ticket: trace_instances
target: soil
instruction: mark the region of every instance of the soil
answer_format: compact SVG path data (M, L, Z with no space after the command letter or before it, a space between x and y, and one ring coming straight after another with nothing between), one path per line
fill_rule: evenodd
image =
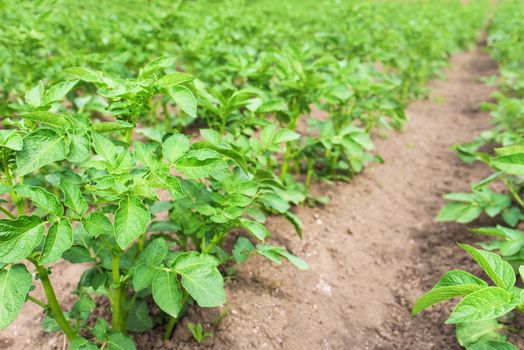
M479 109L479 103L488 100L493 89L478 81L478 77L496 74L497 66L481 49L452 56L446 79L430 83L432 92L427 100L413 102L408 109L409 122L404 132L392 135L386 140L377 139L377 152L386 160L384 164L370 166L348 184L320 185L315 190L332 198L326 207L300 207L295 210L304 222L304 239L296 238L292 226L276 217L270 220L271 243L283 245L310 263L310 271L299 271L288 264L276 266L261 258L254 258L239 267L235 277L227 283L227 304L221 308L193 310L178 324L173 341L161 342L162 328L136 336L139 349L286 349L293 350L316 349L371 349L375 350L410 349L461 349L456 344L453 327L443 325L453 303L438 305L414 318L410 316L410 309L417 297L430 288L445 271L456 267L479 273L472 262L454 242L475 242L464 225L436 223L434 219L443 202L442 195L448 192L468 190L470 182L482 179L490 171L480 164L463 164L449 147L455 144L468 141L489 127L490 116ZM40 330L41 317L37 306L28 303L14 325L0 333L0 349L64 349L64 336L45 334ZM55 268L52 278L59 291L59 296L70 303L75 299L68 295L83 268L62 263ZM187 322L198 322L215 334L200 345L193 340L186 327ZM484 217L477 225L489 223Z

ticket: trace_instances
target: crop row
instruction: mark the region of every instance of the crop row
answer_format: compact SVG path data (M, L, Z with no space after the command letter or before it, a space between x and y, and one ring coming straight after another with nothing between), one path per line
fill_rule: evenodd
M477 249L469 245L460 245L479 265L492 282L492 286L482 279L463 270L454 270L446 273L434 287L417 301L413 308L413 315L436 303L453 298L462 297L445 323L456 324L456 334L459 344L470 350L488 349L517 350L516 346L508 342L508 332L512 331L510 325L514 312L524 312L524 290L516 285L517 277L524 274L524 233L520 230L524 215L524 69L524 5L521 1L509 1L500 2L489 27L488 50L499 66L500 77L488 77L485 82L497 85L497 92L492 95L495 102L483 104L483 108L491 112L493 127L466 144L455 146L461 159L467 163L481 162L492 168L492 174L479 182L471 184L471 191L463 193L449 193L444 196L447 202L438 214L437 221L454 221L465 224L472 222L484 213L503 223L494 227L482 227L470 228L471 232L481 235L495 237L492 241L483 240L477 244L481 249Z
M269 215L282 215L302 234L302 223L292 210L292 205L326 203L326 197L314 198L309 191L313 181L347 180L370 162L381 159L372 153L372 134L405 124L404 104L425 92L424 84L444 67L450 54L474 44L484 20L485 2L429 1L423 3L344 1L329 4L311 1L284 3L269 1L225 6L212 2L184 2L174 6L171 1L131 1L125 6L92 1L74 2L57 0L30 3L2 3L5 18L0 36L2 111L5 115L0 130L1 207L0 242L0 329L12 323L27 300L44 308L46 331L63 331L72 349L134 349L129 332L140 332L163 326L168 340L177 322L191 306L216 307L225 303L224 275L234 273L234 267L256 253L279 265L286 260L300 269L308 269L307 263L284 248L266 243L270 233L264 224ZM49 275L55 263L62 260L89 264L74 290L77 300L67 311L57 298ZM111 322L91 317L96 298L107 298L111 306ZM39 280L45 293L45 301L32 294L34 279ZM152 318L149 304L156 303L162 314ZM203 338L202 327L191 328L197 340Z

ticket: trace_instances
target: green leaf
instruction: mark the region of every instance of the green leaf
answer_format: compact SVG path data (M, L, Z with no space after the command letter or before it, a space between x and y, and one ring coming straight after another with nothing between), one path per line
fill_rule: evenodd
M283 128L282 129L278 129L274 135L273 139L273 143L276 144L285 143L298 140L301 136L297 133L292 130Z
M482 212L482 208L473 203L463 202L451 202L442 207L440 211L437 216L436 220L441 222L452 221L456 221L460 223L468 223L474 220L479 217Z
M38 216L21 216L14 220L0 220L0 263L15 263L25 259L42 240L45 229L44 223Z
M171 87L177 85L178 85L189 82L194 80L196 78L192 75L187 73L178 72L174 72L166 75L159 79L156 83L159 86L165 88Z
M114 235L114 229L112 224L109 220L106 215L101 212L97 211L93 211L87 216L81 219L82 224L84 228L89 235L93 237L101 235Z
M106 122L96 123L91 125L91 130L97 133L113 132L116 131L133 129L134 125L124 121L118 120L117 121L111 122Z
M68 125L68 120L63 116L53 113L46 111L34 111L20 114L20 117L33 121L58 127L62 127L63 126Z
M107 321L102 318L98 318L95 325L93 329L93 334L97 340L102 341L106 339L107 334L110 330L109 323L108 325Z
M497 254L481 250L478 250L471 246L464 244L459 244L459 246L467 252L481 267L498 287L508 290L514 286L516 281L516 277L513 269L509 263L505 261L499 256Z
M154 73L160 70L171 67L175 64L176 58L172 56L163 56L154 59L147 64L140 72L140 78L145 79L152 75Z
M225 300L225 295L223 283L223 277L216 267L216 259L210 256L197 254L186 254L177 258L173 267L181 276L182 285L201 307L215 307L224 304Z
M46 105L51 103L58 102L62 101L69 91L77 84L78 80L72 80L74 81L61 82L54 85L49 88L44 94L42 100L43 104Z
M136 133L143 135L148 139L155 141L161 144L164 136L167 134L164 130L157 127L153 127L151 128L144 128L136 129Z
M114 333L112 333L107 337L106 344L106 349L109 350L136 350L136 347L133 340L130 337L118 332Z
M183 286L198 304L200 307L215 307L224 304L225 300L225 294L223 284L223 278L218 269L209 267L201 267L188 270L179 271L182 277L181 281Z
M96 307L96 303L94 301L88 294L84 293L82 293L79 298L79 300L75 302L71 310L74 313L78 314L86 312L90 312Z
M146 302L142 300L133 303L130 310L128 314L128 327L130 331L137 332L143 332L152 329L154 325L148 306Z
M207 141L212 144L215 145L221 144L222 136L218 131L212 129L200 129L199 131L201 136Z
M73 231L71 225L67 219L63 219L58 222L56 222L49 228L47 236L45 237L43 250L39 260L40 265L52 263L60 259L63 253L71 247L73 243Z
M117 148L110 140L96 133L92 133L93 145L95 152L103 157L107 162L112 163L115 159L118 153Z
M4 329L14 321L20 312L26 300L27 295L32 285L32 275L23 264L17 264L5 269L0 270L0 329Z
M196 119L197 102L195 97L192 91L183 86L177 85L169 89L169 94L173 99L181 110L191 117Z
M233 249L232 254L238 264L242 263L246 261L249 255L254 249L254 247L252 243L246 238L241 236L237 240Z
M77 245L73 245L70 249L66 251L62 254L62 258L72 263L81 263L94 262L95 260L91 255L88 249L83 246Z
M85 161L89 158L90 154L90 141L86 134L75 134L70 136L70 140L69 151L67 155L68 160L73 163L81 163Z
M503 341L483 341L472 345L467 348L467 350L519 350L516 346L510 343Z
M147 264L151 266L160 266L162 262L166 257L168 253L168 246L164 238L157 238L152 241L147 247L144 252L145 259Z
M188 153L177 160L175 164L176 169L189 178L194 179L208 177L219 164L223 162L218 152L208 149L190 150Z
M173 317L177 317L182 307L182 294L176 274L173 272L162 270L157 273L153 281L152 290L153 299L160 309Z
M487 288L486 286L475 284L465 284L461 285L457 285L445 286L437 288L431 290L419 298L414 305L412 311L412 315L416 315L425 309L437 303L460 296L465 296L482 289Z
M98 346L95 344L90 342L86 339L81 337L76 338L70 342L68 350L99 350Z
M34 107L38 107L41 106L44 92L44 88L43 83L41 80L40 82L25 94L25 102Z
M82 216L88 209L88 205L86 199L82 195L79 185L75 183L67 178L62 178L59 186L62 191L64 195L64 202L66 206L74 211L77 215Z
M63 136L61 136L49 129L40 129L24 137L24 148L16 154L17 176L23 176L48 164L65 159L66 155L65 145Z
M515 153L517 154L506 155L494 158L492 162L491 162L493 166L502 171L508 174L521 176L524 175L524 153Z
M291 212L285 212L284 215L285 219L290 222L293 226L298 237L302 238L302 232L303 224L300 218L295 214Z
M188 152L190 148L190 144L189 140L185 135L179 134L174 134L165 140L162 145L162 153L165 159L172 163L173 163Z
M137 267L133 269L133 279L132 281L134 290L137 292L149 287L152 283L154 279L157 272L155 268L147 266L146 264L142 263L137 266Z
M121 249L126 249L131 242L146 232L147 226L150 220L150 215L149 211L145 206L140 199L133 197L130 197L123 199L119 202L119 206L115 214L114 224L116 240Z
M434 287L433 289L442 287L453 286L465 285L470 284L475 284L481 286L489 286L486 282L468 272L460 270L453 270L445 273Z
M158 166L158 161L154 151L154 144L145 144L141 142L135 140L133 141L134 149L134 155L142 165L150 169L156 169Z
M450 316L446 322L448 324L452 324L464 322L481 321L493 319L500 317L511 311L519 302L512 297L512 294L502 288L494 287L487 287L472 293L468 295L457 304Z
M309 266L305 261L298 257L290 253L286 250L285 249L282 251L280 251L280 255L287 259L288 261L296 267L301 270L308 270Z
M62 216L64 212L64 208L56 196L42 188L37 186L23 185L17 185L15 188L15 192L21 197L25 198L29 198L34 206L38 207L56 216Z
M73 67L65 69L66 74L83 81L97 83L102 81L102 77L100 72L95 71L88 69L84 67Z
M504 231L503 231L497 227L481 227L479 228L473 228L469 229L469 231L475 233L483 235L495 236L496 237L507 238L507 236Z
M524 145L520 144L512 144L512 145L504 147L496 148L494 153L498 156L503 156L517 154L524 154Z
M15 151L19 151L23 149L23 139L19 132L12 130L0 130L0 147L3 147L8 148Z
M267 229L264 225L257 222L242 218L240 220L240 226L247 230L250 233L258 239L262 241L270 235L269 231Z
M289 253L285 248L281 247L274 246L267 244L259 244L256 246L258 255L263 256L279 265L282 264L282 258L286 259L296 267L302 270L307 270L309 267L307 263L301 259Z
M482 342L490 340L495 341L505 341L505 336L498 332L505 327L495 319L490 319L492 320L460 323L456 325L456 333L457 339L460 345L466 347L478 342Z

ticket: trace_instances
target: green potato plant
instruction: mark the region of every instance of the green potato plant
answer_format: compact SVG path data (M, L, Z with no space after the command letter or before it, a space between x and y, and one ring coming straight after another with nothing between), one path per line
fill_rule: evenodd
M493 128L485 131L471 142L455 147L460 158L467 163L479 161L490 167L493 173L481 181L471 185L471 193L449 193L444 196L447 202L437 216L437 221L455 221L461 223L470 223L479 217L483 212L492 217L500 216L507 226L470 228L471 232L481 235L495 237L493 241L477 243L486 250L478 250L468 245L461 245L474 259L496 285L491 287L484 281L464 271L454 270L446 273L433 289L420 298L413 307L413 315L438 302L457 297L462 297L446 323L456 324L456 333L459 344L468 349L518 349L507 341L507 335L499 332L509 328L506 324L513 312L523 312L522 290L515 286L516 276L524 272L522 256L523 234L520 229L523 217L524 202L522 198L524 173L524 149L522 137L522 72L521 65L524 55L520 49L523 43L521 21L524 7L521 2L509 0L498 4L488 31L488 51L499 64L500 78L488 80L495 81L498 91L493 95L495 102L483 104L484 109L491 112ZM494 183L500 185L489 188Z
M440 302L455 298L462 298L454 308L446 323L456 325L456 333L459 344L469 350L490 349L514 350L518 348L507 341L507 335L500 333L506 326L498 322L498 319L503 318L514 311L523 312L524 302L524 290L515 286L516 276L512 266L498 255L487 251L476 249L469 245L461 244L460 247L466 251L477 263L491 280L494 285L492 286L480 278L465 271L459 270L453 270L444 274L439 281L432 289L417 300L412 309L412 314L416 315L425 309Z
M27 300L43 307L45 331L63 331L71 349L134 349L132 334L162 326L167 340L189 307L214 307L225 303L224 276L255 254L278 264L288 262L302 270L309 265L282 246L269 245L265 222L270 215L282 216L302 235L302 221L293 211L294 205L327 203L328 197L313 198L310 190L315 181L348 180L372 161L382 161L374 152L373 136L405 125L405 103L426 93L425 82L439 75L451 54L473 45L483 25L487 3L483 0L464 2L454 0L417 2L345 0L328 4L310 0L285 3L269 0L257 2L194 2L161 0L100 3L96 1L41 0L28 4L0 1L3 17L0 26L0 110L3 116L0 126L0 276L0 329L11 324ZM77 301L69 308L57 299L51 278L54 265L63 260L86 267L73 292ZM509 212L513 222L519 214L508 197L479 187L477 197L465 202L479 204L492 215ZM93 319L92 313L100 299L110 304L110 319ZM46 300L38 299L32 289L35 282L42 284ZM207 335L198 324L191 331L198 342ZM507 180L516 188L518 175L508 170ZM152 304L161 311L157 317L151 315Z
M27 111L20 113L16 129L3 130L2 192L10 195L17 214L4 207L1 211L9 217L1 220L0 259L7 292L1 295L2 329L13 321L26 300L34 301L47 312L46 329L64 331L72 349L104 347L113 344L127 348L134 347L132 339L127 336L128 331L142 331L152 328L159 320L151 320L147 301L151 300L169 317L165 338L169 338L179 316L193 303L205 308L222 305L225 301L222 273L217 268L234 258L232 252L227 252L225 246L228 236L240 228L262 243L270 234L264 225L266 208L262 198L275 193L273 188L282 187L275 175L258 172L229 142L219 140L219 134L211 130L200 130L205 140L191 143L190 137L175 132L163 136L159 141L143 142L137 139L130 142L137 120L129 116L140 116L148 107L147 100L160 92L154 86L158 80L152 77L133 86L135 80L115 83L109 78L91 79L91 71L77 68L70 71L83 80L104 85L98 89L109 102L104 111L114 117L115 121L98 121L79 111L70 111L55 105L76 87L78 80L59 83L46 90L41 83L26 94ZM57 299L49 277L52 265L61 259L74 263L89 263L90 267L83 273L74 292L79 300L66 312ZM252 251L279 263L280 255L302 269L308 269L307 264L284 249L261 243ZM89 322L95 294L108 298L111 306L111 327L101 319L92 330ZM34 279L23 261L33 264L46 296L45 302L29 294ZM154 216L168 210L167 220L159 220ZM87 329L95 341L81 337ZM170 94L177 105L186 103ZM168 201L160 201L159 195L167 196ZM150 65L140 72L143 76Z

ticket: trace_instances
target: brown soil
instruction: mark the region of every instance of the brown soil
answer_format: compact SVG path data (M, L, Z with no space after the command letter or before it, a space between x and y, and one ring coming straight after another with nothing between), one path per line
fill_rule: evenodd
M200 346L191 338L186 326L189 321L203 323L206 330L214 332L200 347L211 349L286 349L293 350L316 349L459 349L454 339L454 327L442 325L453 303L437 306L415 318L408 313L415 299L434 284L443 272L453 267L476 271L470 259L456 246L454 242L473 242L464 225L435 223L434 218L443 202L441 196L446 192L467 190L470 182L482 179L489 171L478 164L468 165L461 162L450 148L453 144L468 141L489 126L489 116L479 110L478 104L488 99L492 89L477 81L477 77L496 73L496 66L484 52L478 50L453 56L446 80L433 82L430 99L411 104L408 110L410 121L406 131L378 141L378 153L385 159L385 164L372 166L348 184L318 187L317 191L329 194L332 200L328 206L315 208L301 207L296 210L304 222L304 239L294 237L293 228L280 219L271 219L272 243L283 245L308 261L311 267L309 271L299 271L288 265L274 266L262 258L255 258L239 267L234 279L227 283L228 303L222 308L190 311L175 330L175 341L161 342L162 329L138 336L139 349L194 349ZM27 304L15 325L0 333L0 349L63 349L64 339L58 335L44 335L40 329L40 315L37 306ZM80 268L60 264L52 276L61 296L72 302L68 294L79 274Z

